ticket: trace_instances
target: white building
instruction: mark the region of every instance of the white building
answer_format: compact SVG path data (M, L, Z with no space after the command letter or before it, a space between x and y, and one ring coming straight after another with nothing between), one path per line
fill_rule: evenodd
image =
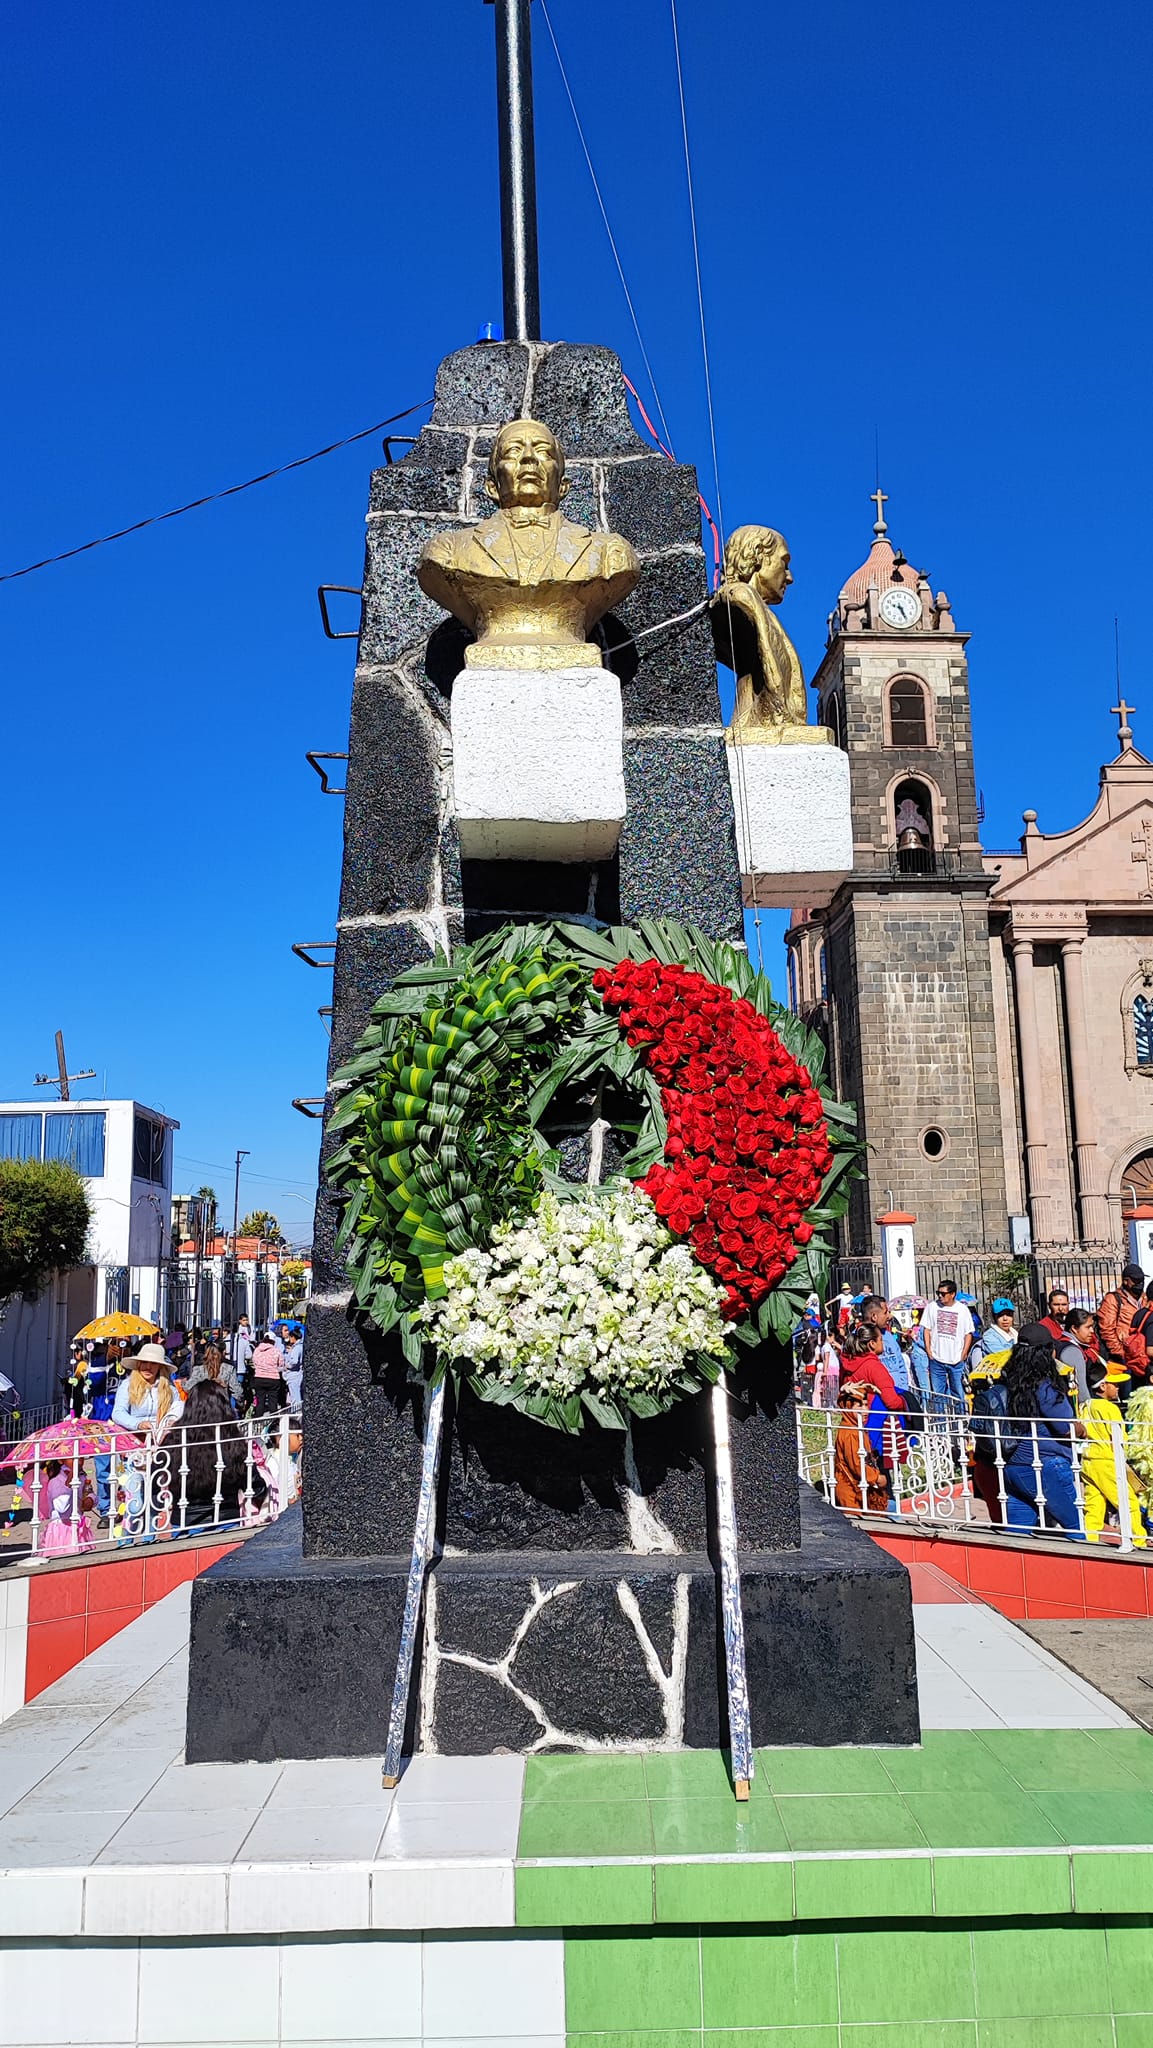
M0 1368L14 1381L27 1409L55 1399L71 1336L92 1317L120 1309L159 1320L163 1304L163 1275L170 1252L169 1221L171 1208L173 1119L129 1099L61 1102L0 1102L0 1158L57 1160L75 1167L85 1179L93 1212L87 1265L54 1275L36 1301L14 1300L0 1329Z

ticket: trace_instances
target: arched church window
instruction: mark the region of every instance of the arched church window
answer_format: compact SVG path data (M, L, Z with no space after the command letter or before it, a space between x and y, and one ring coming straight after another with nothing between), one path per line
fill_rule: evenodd
M906 780L898 785L893 794L893 828L898 868L903 872L932 874L935 870L932 804L928 789L920 781Z
M839 695L835 692L826 699L822 712L823 721L833 733L835 744L843 750L845 746L843 708Z
M930 744L928 718L928 708L925 687L917 678L901 676L889 685L888 703L889 744L895 748L924 747Z
M1134 999L1132 1008L1134 1037L1137 1067L1144 1069L1153 1069L1153 999L1143 994L1138 994Z

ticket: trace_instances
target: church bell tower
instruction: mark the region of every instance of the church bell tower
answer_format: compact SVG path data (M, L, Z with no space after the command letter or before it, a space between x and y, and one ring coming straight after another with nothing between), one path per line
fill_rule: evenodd
M854 868L825 912L796 915L789 936L792 1002L825 1031L839 1098L856 1102L867 1148L866 1167L844 1227L847 1254L875 1250L874 1218L893 1206L916 1214L921 1247L1000 1249L1007 1244L1007 1207L998 1096L988 917L989 878L983 866L973 760L965 632L958 632L946 597L892 545L884 515L886 495L878 489L873 543L865 563L846 581L829 621L828 649L815 679L819 718L850 757Z

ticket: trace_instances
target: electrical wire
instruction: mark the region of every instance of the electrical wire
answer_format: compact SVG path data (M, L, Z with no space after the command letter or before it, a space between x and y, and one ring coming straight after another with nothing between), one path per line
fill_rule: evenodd
M136 521L130 525L14 571L0 573L0 583L16 579L74 558L85 552L234 495L303 466L379 432L384 428L408 418L433 402L427 399L388 418L300 458L295 459L245 481L199 498L177 508Z
M540 0L541 10L590 177L650 388L666 442L672 441L656 382L623 266L580 117L548 9L547 0Z
M698 227L677 6L677 0L670 0L670 15L678 94L699 320L700 340L716 501L721 532L725 531L716 431L716 424L701 265ZM748 793L743 749L739 741L735 744L737 790L746 848L750 846ZM758 972L764 969L763 940L759 907L755 901L752 906Z

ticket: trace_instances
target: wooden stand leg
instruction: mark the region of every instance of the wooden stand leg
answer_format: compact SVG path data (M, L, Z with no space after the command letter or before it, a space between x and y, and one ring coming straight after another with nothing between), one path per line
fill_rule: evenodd
M393 1789L398 1781L411 1680L420 1622L424 1584L435 1541L435 1509L446 1375L427 1398L421 1478L409 1575L382 1773L382 1788Z

